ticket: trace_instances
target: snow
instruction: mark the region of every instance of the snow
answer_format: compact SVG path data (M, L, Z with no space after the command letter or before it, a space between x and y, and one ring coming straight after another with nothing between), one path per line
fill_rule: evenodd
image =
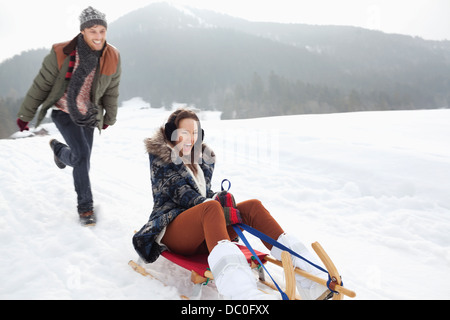
M206 21L195 14L188 8L184 6L175 3L167 2L169 3L167 4L176 9L182 13L187 16L189 16L196 20L198 24L200 27L209 29L211 28L215 28L217 27L213 25L206 22ZM193 26L189 24L188 27L193 27ZM178 28L182 28L181 24Z
M319 242L332 258L342 276L345 286L355 291L358 299L450 299L450 280L446 277L450 266L450 149L450 110L428 110L424 111L396 111L297 116L221 121L218 112L200 112L206 141L215 151L218 159L212 188L219 191L221 179L228 178L232 182L231 191L238 202L258 197L287 232L296 234L304 243ZM72 183L71 168L60 170L54 164L48 143L50 138L63 139L52 123L43 125L51 135L0 141L0 299L179 299L181 294L190 295L190 273L160 258L155 264L145 266L167 283L140 276L127 265L129 259L138 260L131 242L132 234L146 223L152 209L152 200L148 159L143 143L167 118L170 112L163 109L152 109L138 97L127 102L119 110L118 123L100 134L96 133L91 164L91 179L99 222L95 228L80 227L76 211L76 197ZM213 284L203 288L203 297L217 299ZM258 240L249 237L255 249L266 250ZM271 267L274 277L282 280L282 273L275 267Z

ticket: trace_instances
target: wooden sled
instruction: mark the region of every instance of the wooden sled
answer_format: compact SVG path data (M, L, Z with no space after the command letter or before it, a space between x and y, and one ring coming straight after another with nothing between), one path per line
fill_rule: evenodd
M283 268L285 276L285 292L290 300L300 300L301 298L296 292L296 286L295 273L323 285L327 287L327 281L298 268L293 267L291 255L285 251L282 254L282 261L279 261L272 257L259 251L254 252L265 265L268 262L274 264ZM209 269L207 260L208 254L189 256L184 256L167 251L163 251L162 256L174 263L190 271L191 271L191 281L196 285L203 285L214 279L212 272ZM344 295L354 298L356 296L355 292L343 287L341 278L336 268L331 260L319 243L316 242L311 245L328 271L332 280L330 284L330 289L336 292L333 296L333 300L342 300ZM238 246L245 256L249 264L253 268L257 268L260 282L265 285L276 291L278 291L274 283L270 281L266 281L264 271L256 262L256 260L245 246L239 245ZM134 270L144 275L154 277L141 266L134 261L130 261L129 264ZM190 299L185 296L180 296L184 299Z

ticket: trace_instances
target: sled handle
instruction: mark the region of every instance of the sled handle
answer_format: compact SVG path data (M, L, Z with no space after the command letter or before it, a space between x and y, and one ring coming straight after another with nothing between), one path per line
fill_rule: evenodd
M326 287L327 286L327 282L326 280L319 277L313 275L303 270L296 267L294 270L295 273L320 284ZM356 293L353 291L339 285L336 285L334 290L347 296L351 298L352 298L356 297ZM282 267L282 262L281 262L270 256L266 256L264 259L269 262Z
M314 250L323 263L329 273L331 280L330 286L331 290L338 291L332 288L338 285L342 286L342 282L341 277L337 269L331 259L320 244L317 242L315 242L311 244L311 245ZM343 295L341 294L336 294L333 296L333 300L341 300L343 299Z

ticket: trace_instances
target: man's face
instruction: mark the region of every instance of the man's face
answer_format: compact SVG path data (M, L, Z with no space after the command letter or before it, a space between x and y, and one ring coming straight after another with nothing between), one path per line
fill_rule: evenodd
M85 41L93 51L98 51L102 50L105 44L106 40L107 29L103 26L99 25L92 26L94 27L84 29L84 30L80 32L82 33Z

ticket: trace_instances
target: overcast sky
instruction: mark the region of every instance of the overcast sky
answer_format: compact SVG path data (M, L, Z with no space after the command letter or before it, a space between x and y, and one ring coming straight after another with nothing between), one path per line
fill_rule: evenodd
M266 21L292 23L301 23L325 25L349 25L378 30L388 33L397 33L410 35L432 40L450 40L450 0L175 0L170 2L223 13L253 21ZM77 1L43 0L36 1L22 0L0 0L0 40L2 44L0 52L0 62L25 50L37 48L49 48L53 43L65 41L73 38L79 31L79 25L78 16L83 9L90 5L105 13L110 23L127 13L157 1L147 0L126 0L122 1L100 0Z

